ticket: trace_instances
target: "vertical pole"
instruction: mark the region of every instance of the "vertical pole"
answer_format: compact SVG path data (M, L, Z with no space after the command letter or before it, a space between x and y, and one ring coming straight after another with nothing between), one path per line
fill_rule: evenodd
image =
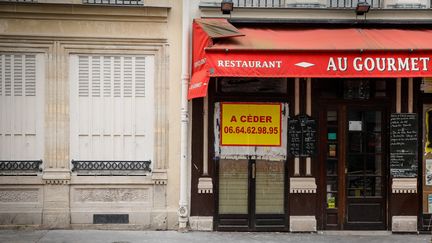
M188 208L188 166L187 162L188 146L188 124L189 120L188 113L188 102L187 95L189 79L189 36L190 32L189 13L189 0L183 0L182 10L182 64L181 87L181 135L180 168L180 196L178 213L179 217L179 231L187 231L188 215L189 215Z
M396 85L396 113L401 113L401 87L402 83L401 82L401 78L397 78Z
M295 94L294 115L298 115L300 112L300 80L299 78L295 78ZM294 157L294 175L300 175L300 160L297 156L295 159Z
M307 94L306 101L306 114L309 116L311 116L312 112L311 101L311 78L307 78L306 89ZM312 158L308 157L306 159L306 175L311 175L311 159Z
M413 78L409 78L408 83L408 113L412 113L413 111Z
M203 107L203 176L207 176L208 174L208 97L206 96L203 101L204 102Z

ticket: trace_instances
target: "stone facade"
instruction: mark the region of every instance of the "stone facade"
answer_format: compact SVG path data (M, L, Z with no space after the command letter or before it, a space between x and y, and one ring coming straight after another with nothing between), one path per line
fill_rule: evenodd
M179 143L178 136L180 87L181 25L181 4L177 1L145 1L145 5L136 7L126 6L86 5L79 1L38 1L39 3L26 4L18 3L0 3L0 53L10 53L35 54L38 61L37 71L43 86L42 94L43 112L36 115L42 120L43 131L42 138L43 144L42 159L42 170L33 175L21 176L19 171L12 176L0 175L0 224L4 226L29 225L45 228L93 227L98 228L132 228L175 229L177 222L178 192L178 171L177 158ZM151 56L155 66L152 74L154 114L145 114L154 118L154 125L151 131L154 138L153 146L144 148L153 154L151 161L151 172L144 175L81 175L72 171L71 156L71 128L78 119L70 114L71 100L71 59L72 55ZM94 214L128 214L128 224L124 225L113 224L99 225L94 224ZM0 159L1 160L20 160L19 156ZM119 160L127 160L127 158L115 158Z

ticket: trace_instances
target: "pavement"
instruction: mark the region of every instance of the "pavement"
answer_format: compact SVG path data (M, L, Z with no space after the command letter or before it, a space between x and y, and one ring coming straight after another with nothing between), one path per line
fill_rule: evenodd
M245 233L235 232L192 232L182 233L174 231L127 231L105 230L33 230L25 229L23 230L0 230L0 242L9 243L77 243L127 243L140 242L163 243L229 243L233 242L248 243L256 243L260 242L273 243L280 242L287 243L314 243L312 242L327 243L352 242L357 243L411 243L424 242L431 243L431 235L419 234L391 234L390 232L380 231L376 232L372 231L357 232L345 231L341 231L337 232L327 231L315 233L253 233L249 232Z

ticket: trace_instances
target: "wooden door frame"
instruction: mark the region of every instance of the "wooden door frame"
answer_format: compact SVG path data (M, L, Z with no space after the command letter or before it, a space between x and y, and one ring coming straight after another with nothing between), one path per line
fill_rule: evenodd
M384 227L387 229L389 225L389 210L390 206L389 187L390 180L388 164L388 118L391 111L390 103L386 102L378 104L372 100L363 100L347 101L342 99L325 101L320 103L319 121L320 137L323 138L327 137L326 111L335 109L338 113L338 136L337 140L339 145L337 159L338 157L338 197L337 201L338 205L338 224L334 227L326 227L327 215L326 199L327 195L326 190L326 180L327 176L326 171L327 142L321 141L319 145L320 151L318 167L320 176L318 185L321 189L317 199L320 200L317 204L319 208L317 210L322 230L331 229L344 230L347 211L347 199L346 176L345 172L346 166L347 129L347 107L354 107L366 111L371 107L376 107L383 112L382 121L382 137L383 154L382 168L383 190L383 198L384 216L383 214Z

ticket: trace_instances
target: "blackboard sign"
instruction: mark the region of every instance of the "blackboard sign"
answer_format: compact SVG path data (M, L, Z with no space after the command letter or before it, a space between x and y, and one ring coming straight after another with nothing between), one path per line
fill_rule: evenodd
M288 120L288 132L289 148L290 154L296 157L310 157L315 155L316 151L317 144L316 133L316 122L317 121L306 115L299 115L292 118Z
M393 177L416 177L418 165L417 162L417 155L418 147L417 149L418 137L418 126L417 115L413 113L396 113L391 115L390 126L390 172Z

